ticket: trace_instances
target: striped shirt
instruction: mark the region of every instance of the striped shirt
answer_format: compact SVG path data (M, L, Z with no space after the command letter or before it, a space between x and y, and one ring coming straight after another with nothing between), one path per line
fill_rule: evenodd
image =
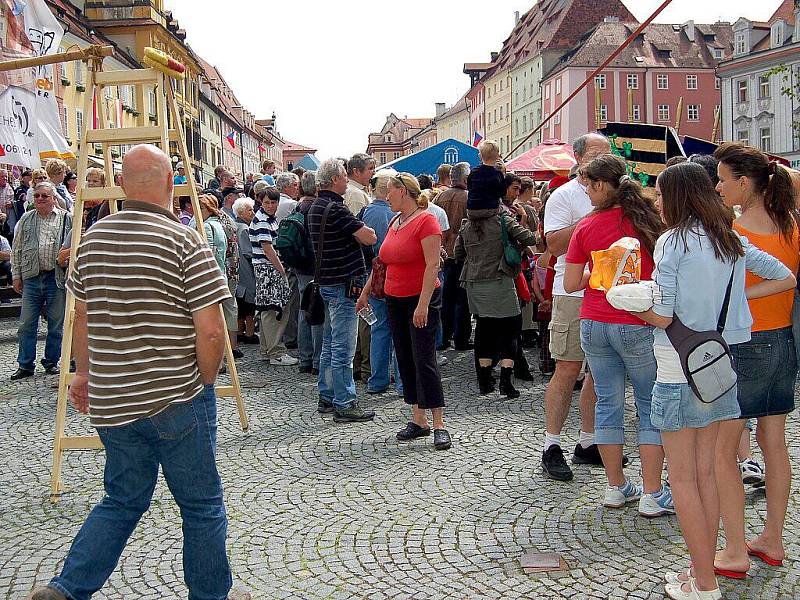
M319 246L322 217L327 206L331 205L326 224L320 270L319 285L330 286L346 283L350 276L365 274L366 268L361 246L352 235L364 226L363 222L355 218L345 206L343 198L332 191L321 190L318 197L311 206L307 214L308 229L315 251Z
M94 427L120 426L157 414L172 404L190 401L200 393L203 387L197 363L192 313L222 301L230 296L227 284L210 250L196 230L183 226L171 212L151 203L129 200L124 202L122 211L97 222L83 237L67 287L77 300L86 303L88 316L90 421Z
M263 209L259 209L255 214L249 226L249 235L252 247L252 260L253 264L265 263L269 262L262 248L262 243L274 244L277 237L278 226L278 222L275 216L269 216Z

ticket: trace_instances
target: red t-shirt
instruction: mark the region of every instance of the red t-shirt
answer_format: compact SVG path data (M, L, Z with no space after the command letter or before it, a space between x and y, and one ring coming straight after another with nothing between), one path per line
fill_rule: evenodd
M589 263L590 270L592 269L591 252L608 249L613 243L624 237L639 238L629 220L625 218L620 207L610 209L591 213L579 222L572 236L566 256L566 263L581 264ZM607 302L605 292L586 287L580 317L606 323L643 325L647 323L627 312L616 309ZM651 280L654 265L652 257L645 247L641 244L641 280Z
M385 238L380 248L379 257L386 266L386 276L384 286L385 294L396 297L407 297L419 295L422 290L423 280L426 264L421 240L433 235L441 236L441 230L437 220L433 214L426 211L419 215L398 230L394 229L394 224L390 225ZM440 285L437 278L436 287Z

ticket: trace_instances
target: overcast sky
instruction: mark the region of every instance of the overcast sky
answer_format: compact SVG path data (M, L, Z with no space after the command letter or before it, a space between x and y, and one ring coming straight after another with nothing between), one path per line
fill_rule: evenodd
M437 0L405 0L393 4L356 0L300 0L293 2L266 0L231 0L209 3L192 0L164 0L187 33L187 41L205 60L218 67L241 102L258 118L268 118L275 110L279 131L284 139L317 148L319 159L365 151L368 133L380 129L389 113L412 117L432 117L435 102L446 102L449 107L468 89L469 78L462 73L463 63L488 61L490 51L498 51L514 25L514 11L524 12L533 5L531 0L507 0L446 2ZM733 22L742 15L753 20L766 20L780 4L780 0L674 0L657 21L677 23L692 19L699 24L722 20ZM627 7L640 21L645 19L663 0L623 0Z

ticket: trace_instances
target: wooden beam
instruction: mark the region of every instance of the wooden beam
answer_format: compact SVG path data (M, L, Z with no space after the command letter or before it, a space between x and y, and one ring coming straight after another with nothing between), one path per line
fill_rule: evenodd
M92 45L85 49L49 55L45 56L22 59L18 59L0 62L0 72L29 68L78 60L91 60L95 59L102 60L102 58L113 55L113 46L106 46Z
M98 72L96 76L97 85L132 85L148 83L153 84L157 83L159 79L158 73L152 69L137 69L133 70L109 71Z

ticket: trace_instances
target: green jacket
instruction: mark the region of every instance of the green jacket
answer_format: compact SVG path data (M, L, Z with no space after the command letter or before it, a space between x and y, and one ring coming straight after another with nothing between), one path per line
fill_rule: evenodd
M39 241L35 224L36 209L26 212L18 222L15 231L12 253L12 268L13 278L25 280L39 275L40 270L39 259ZM55 207L55 209L61 216L59 227L60 232L57 251L61 249L72 228L72 215ZM56 264L55 273L57 286L64 290L66 277L66 269L62 268Z
M499 214L499 209L472 210L467 209L467 218L462 223L454 250L454 259L465 262L459 279L463 282L470 282L492 280L507 277L514 278L519 274L519 268L511 269L503 258L503 248L500 218L505 219L509 237L520 248L537 244L537 235L519 224L511 216Z

